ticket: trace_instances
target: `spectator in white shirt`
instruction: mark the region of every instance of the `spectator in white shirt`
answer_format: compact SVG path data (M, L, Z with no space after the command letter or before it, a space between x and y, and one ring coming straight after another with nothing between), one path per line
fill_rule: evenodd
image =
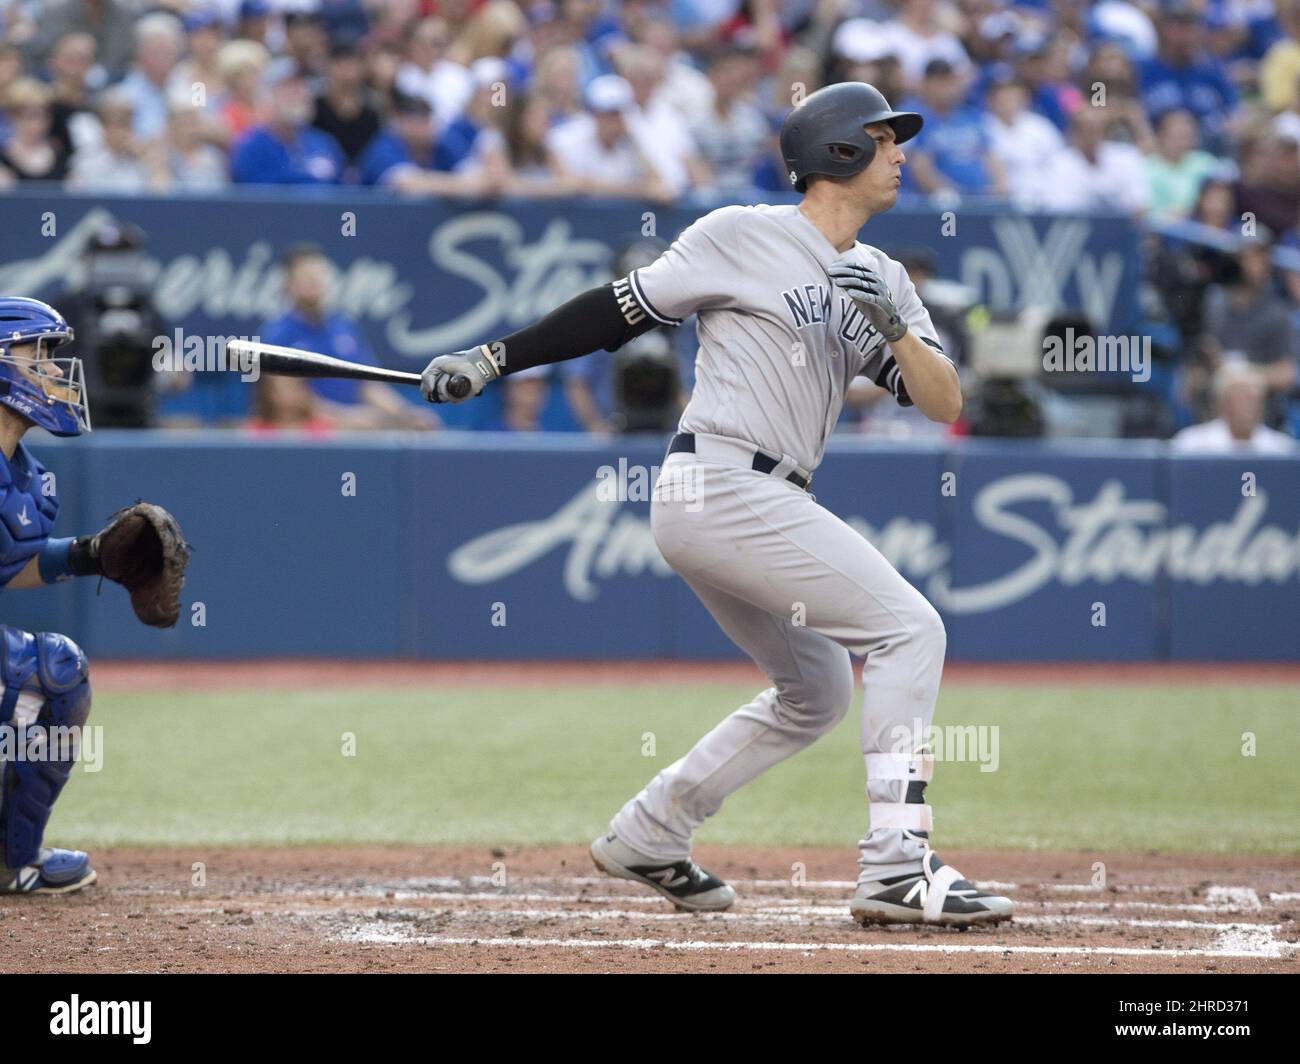
M676 196L690 188L709 184L713 175L701 157L681 115L660 92L663 85L664 60L661 54L646 46L630 45L619 51L617 66L632 88L635 108L628 113L629 131L639 147L653 163Z
M1218 417L1213 420L1186 428L1177 433L1171 442L1175 452L1187 454L1264 454L1291 455L1296 453L1294 438L1264 426L1266 391L1264 378L1254 367L1244 363L1228 363L1219 369L1212 384Z
M671 22L661 18L646 18L636 23L635 38L658 53L664 62L663 83L658 93L680 114L688 124L706 117L713 102L713 89L707 76L697 69L689 58L680 51L680 40L677 29Z
M464 66L445 58L451 39L450 30L445 20L438 17L430 17L419 22L412 34L406 62L398 69L395 82L396 88L408 95L425 99L431 107L437 127L444 127L460 115L473 93L475 86L471 72Z
M1001 164L1007 175L1010 195L1020 204L1032 204L1038 196L1044 173L1052 162L1065 148L1064 139L1051 121L1029 109L1029 94L1026 86L1010 77L995 80L986 95L987 123L991 153Z
M183 90L169 94L169 123L164 147L166 178L168 188L190 191L211 191L224 188L229 182L226 155L204 139L203 110L192 105L192 96Z
M904 79L912 90L918 89L926 68L932 60L941 59L947 61L957 73L965 75L971 68L969 57L959 38L947 28L953 17L952 10L938 0L903 0L897 19L886 25L892 52L900 58Z
M1068 146L1058 152L1044 174L1044 180L1038 196L1038 205L1054 211L1085 211L1099 209L1120 209L1139 216L1146 208L1149 196L1145 162L1141 152L1132 145L1106 139L1108 116L1105 108L1084 105L1071 117Z
M165 188L167 181L161 157L162 141L153 141L142 145L134 135L134 107L131 97L120 85L101 94L97 101L97 111L103 131L102 142L76 151L72 156L67 186L70 190L88 192L144 193L151 188Z
M898 55L898 50L893 42L891 34L894 24L877 22L866 18L851 18L840 24L835 30L831 45L835 57L850 64L873 63L888 55Z
M594 196L635 198L670 203L674 198L670 187L636 144L628 130L628 115L634 107L633 92L626 80L616 75L600 75L589 84L586 94L588 113L578 115L553 130L546 139L552 167L561 178L572 182L582 191Z

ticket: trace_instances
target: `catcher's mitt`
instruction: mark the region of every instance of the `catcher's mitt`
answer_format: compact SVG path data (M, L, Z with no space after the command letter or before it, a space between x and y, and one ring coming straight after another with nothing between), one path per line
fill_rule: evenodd
M143 623L157 627L173 627L178 620L180 609L180 593L191 551L174 517L162 507L150 503L138 502L113 514L106 527L93 538L90 552L98 559L103 575L125 587L130 593L133 610Z

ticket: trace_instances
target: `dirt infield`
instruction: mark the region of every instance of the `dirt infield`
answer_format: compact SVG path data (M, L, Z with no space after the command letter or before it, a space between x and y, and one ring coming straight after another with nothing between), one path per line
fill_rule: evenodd
M1014 924L965 932L859 928L847 915L854 856L841 850L714 848L699 853L702 863L732 881L741 897L726 914L683 915L647 890L596 874L583 848L527 849L365 847L232 850L113 850L95 855L101 881L76 896L0 899L0 971L153 972L568 972L898 972L925 971L1034 972L1300 972L1300 861L1279 858L1041 853L950 852L944 855L973 878L1007 893L1019 903ZM1091 885L1096 862L1105 863L1106 887Z
M565 684L750 683L764 680L754 665L741 661L470 661L466 662L297 660L215 662L111 661L94 664L94 687L104 690L205 690L279 688L319 689L352 686L391 686L456 687ZM949 663L944 667L944 683L1023 684L1118 684L1225 683L1243 686L1254 683L1300 683L1300 663Z

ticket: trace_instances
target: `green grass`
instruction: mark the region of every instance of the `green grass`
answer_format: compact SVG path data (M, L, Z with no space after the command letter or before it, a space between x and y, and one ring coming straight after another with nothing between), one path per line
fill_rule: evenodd
M90 723L103 726L102 770L75 772L46 835L56 845L269 845L291 843L579 843L593 837L625 800L753 691L722 685L302 691L99 694ZM931 790L936 846L1300 854L1297 766L1300 759L1300 709L1293 686L948 687L941 696L939 724L999 725L998 771L982 773L973 761L939 763ZM732 797L699 835L702 842L852 845L867 825L863 767L853 713L838 729ZM1242 756L1242 733L1256 735L1256 756ZM344 732L356 734L356 756L343 756ZM646 732L654 733L657 757L641 755Z

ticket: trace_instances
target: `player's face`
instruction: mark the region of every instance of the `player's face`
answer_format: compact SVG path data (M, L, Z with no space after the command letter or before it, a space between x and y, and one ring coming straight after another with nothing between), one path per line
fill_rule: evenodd
M60 365L50 359L44 345L34 341L9 346L9 353L20 373L38 387L45 388L51 378L62 378L64 374Z
M851 184L864 198L869 209L874 213L889 209L896 202L901 179L902 168L907 158L896 141L893 129L887 123L874 123L865 128L876 143L876 153L871 163Z
M51 356L51 350L46 343L35 341L9 345L8 353L14 367L26 379L47 396L57 401L72 403L80 402L81 389L78 384L65 381L66 374L62 365Z

